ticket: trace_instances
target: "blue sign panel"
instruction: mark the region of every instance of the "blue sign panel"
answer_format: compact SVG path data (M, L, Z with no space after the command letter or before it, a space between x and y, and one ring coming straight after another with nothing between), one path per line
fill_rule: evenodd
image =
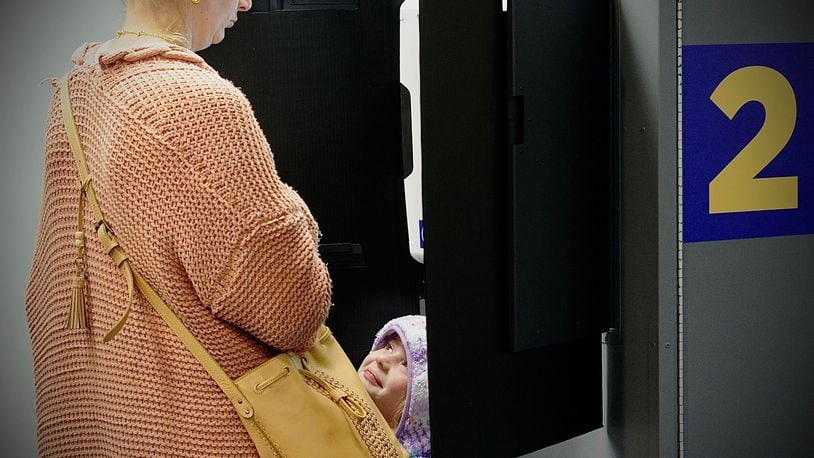
M683 47L682 100L684 242L738 239L814 233L814 43L791 44L697 45Z
M424 224L423 219L419 219L419 232L420 248L423 249L424 247Z

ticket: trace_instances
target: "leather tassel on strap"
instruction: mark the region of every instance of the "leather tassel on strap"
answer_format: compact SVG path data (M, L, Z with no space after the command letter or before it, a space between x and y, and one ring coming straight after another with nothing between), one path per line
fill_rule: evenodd
M87 328L85 313L84 286L85 279L83 275L73 277L71 305L69 311L67 325L67 329L83 329Z
M82 197L80 196L80 217L79 230L75 234L75 244L77 252L75 261L76 267L76 273L72 280L71 295L71 304L69 310L66 329L87 329L85 303L85 270L84 255L85 243L81 220L84 207L82 203Z

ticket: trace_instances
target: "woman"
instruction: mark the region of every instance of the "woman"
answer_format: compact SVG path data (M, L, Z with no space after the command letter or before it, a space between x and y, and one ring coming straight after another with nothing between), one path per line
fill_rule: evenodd
M125 22L117 36L104 43L85 44L73 56L75 65L68 75L69 93L79 136L105 218L131 262L233 379L280 351L306 349L329 312L330 279L317 251L319 230L300 196L279 180L268 144L244 95L193 53L221 41L240 13L251 8L251 0L127 0ZM62 118L57 89L46 125L45 183L40 226L26 298L34 360L40 456L253 456L257 451L229 401L199 363L141 295L135 294L128 318L128 289L124 278L102 248L93 231L94 214L86 204L84 248L77 249L78 175Z

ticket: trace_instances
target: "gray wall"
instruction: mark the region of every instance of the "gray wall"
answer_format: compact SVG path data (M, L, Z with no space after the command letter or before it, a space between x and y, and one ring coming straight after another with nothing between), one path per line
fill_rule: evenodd
M685 373L684 408L685 427L684 442L686 457L761 457L776 456L793 457L814 456L814 440L809 427L814 419L814 358L809 351L814 345L814 235L806 235L694 243L684 244ZM814 42L814 3L807 0L752 0L747 5L741 0L684 0L683 45Z
M610 348L609 375L609 434L614 452L627 457L677 457L677 309L677 239L676 98L677 10L675 1L620 0L620 50L622 143L622 343Z
M47 1L0 2L0 16L7 22L0 30L3 66L0 103L3 152L0 156L0 182L2 258L0 281L0 379L3 409L0 442L3 456L36 457L36 429L31 349L24 307L24 293L32 258L39 215L43 173L44 123L52 92L50 84L38 85L43 78L63 75L70 67L70 56L84 41L103 41L112 36L119 26L123 10L122 4L114 0L72 0L68 2Z

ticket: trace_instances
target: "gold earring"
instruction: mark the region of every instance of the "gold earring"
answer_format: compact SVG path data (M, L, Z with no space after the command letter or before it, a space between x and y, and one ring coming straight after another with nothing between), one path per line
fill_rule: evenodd
M192 5L193 4L197 4L196 5L200 3L200 0L191 0Z

